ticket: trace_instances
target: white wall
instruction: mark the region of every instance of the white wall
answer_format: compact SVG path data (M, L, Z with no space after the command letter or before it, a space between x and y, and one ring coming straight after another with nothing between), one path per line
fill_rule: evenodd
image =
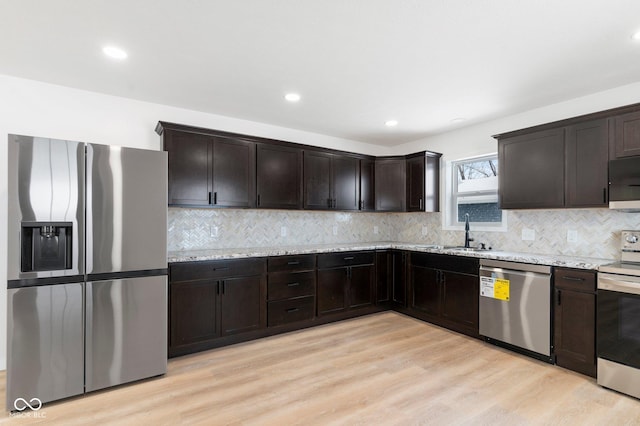
M578 98L486 122L433 136L398 146L397 153L406 154L426 149L442 153L445 161L497 152L497 144L492 135L498 134L599 111L631 104L640 103L640 82L632 84Z
M154 130L159 120L247 134L348 151L382 156L387 152L378 146L291 129L156 104L137 101L0 75L0 206L7 206L7 134L18 134L160 150L160 139ZM7 220L7 209L3 207L0 211L0 275L3 279L0 289L0 369L6 369L6 310L7 242L6 238Z

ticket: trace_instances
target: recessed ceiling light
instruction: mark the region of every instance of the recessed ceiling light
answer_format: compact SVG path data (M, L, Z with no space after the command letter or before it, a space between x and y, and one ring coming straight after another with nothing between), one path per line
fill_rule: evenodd
M113 59L122 60L126 59L128 55L125 51L117 47L113 46L105 46L103 49L103 53L109 57Z
M638 41L640 41L640 30L636 32L632 35L632 39Z
M301 96L299 94L295 93L289 93L285 95L285 99L290 102L298 102L301 98Z
M398 125L398 121L396 120L389 120L385 122L385 125L388 127L394 127Z

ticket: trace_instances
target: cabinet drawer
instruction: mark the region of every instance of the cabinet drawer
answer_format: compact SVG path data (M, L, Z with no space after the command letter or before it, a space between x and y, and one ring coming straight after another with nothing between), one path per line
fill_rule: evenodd
M311 295L315 295L315 271L304 271L302 272L285 272L269 273L268 278L268 299L272 300Z
M311 270L315 269L315 255L312 254L308 255L296 255L286 256L268 257L268 272L290 271L301 270Z
M313 295L304 297L289 299L278 301L268 302L268 326L275 326L299 321L310 320L314 318L315 306L315 298Z
M365 251L361 252L345 252L322 254L318 255L318 268L329 268L359 265L374 264L375 252L373 251Z
M557 288L589 292L595 292L596 288L596 273L592 271L559 268L555 268L554 273L554 283Z
M260 275L266 272L266 262L264 258L251 258L249 259L234 259L210 261L204 261L177 263L173 263L169 265L170 281L187 281L203 279L220 279L228 277Z

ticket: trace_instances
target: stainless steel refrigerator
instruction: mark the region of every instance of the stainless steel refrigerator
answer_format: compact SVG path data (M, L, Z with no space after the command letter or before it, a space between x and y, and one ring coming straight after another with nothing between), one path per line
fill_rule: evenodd
M167 275L166 248L167 194L167 158L164 152L15 135L8 135L8 258L7 409L12 410L22 408L15 405L16 400L48 402L165 373L167 364Z

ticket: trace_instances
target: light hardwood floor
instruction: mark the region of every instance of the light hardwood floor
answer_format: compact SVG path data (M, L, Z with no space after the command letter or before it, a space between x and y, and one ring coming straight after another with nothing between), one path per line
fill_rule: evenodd
M15 424L50 424L81 425L96 424L179 425L208 424L287 425L291 424L436 425L636 425L640 424L640 401L598 386L594 379L531 359L396 313L386 312L170 360L168 374L163 377L46 405L37 414L41 418L17 418L5 413L0 422ZM0 396L4 402L4 388L0 388Z

